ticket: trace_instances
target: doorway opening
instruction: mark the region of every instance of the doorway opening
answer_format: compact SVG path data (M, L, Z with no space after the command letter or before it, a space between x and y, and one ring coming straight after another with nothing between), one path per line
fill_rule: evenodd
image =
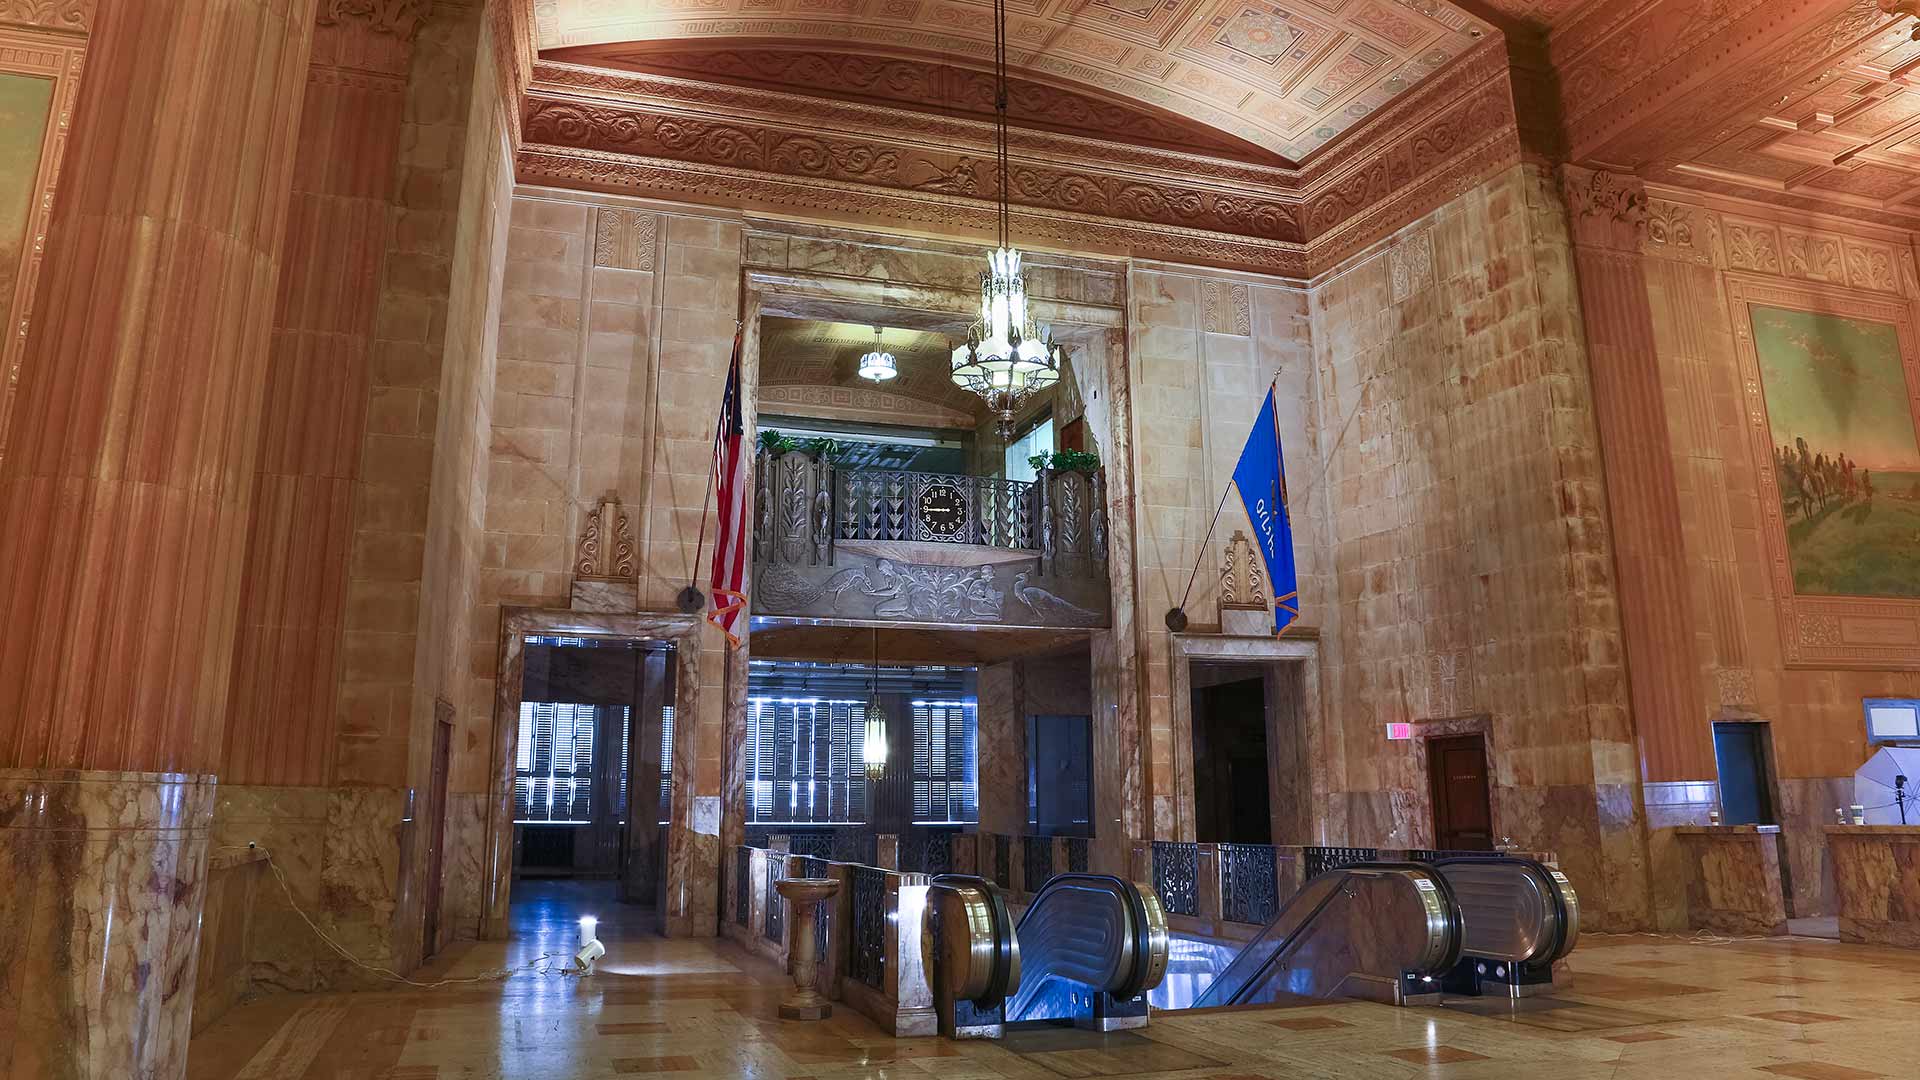
M1199 842L1265 843L1286 842L1274 836L1270 784L1268 681L1264 665L1195 661L1191 674L1191 708L1194 770L1195 837Z
M1491 795L1487 756L1483 737L1477 733L1435 737L1428 740L1428 762L1434 823L1434 845L1437 849L1455 851L1493 851Z
M652 909L629 916L628 921L654 930L665 889L666 833L671 805L675 654L670 644L643 639L530 635L525 638L525 662L515 746L513 801L513 871L516 920L523 904L538 922L557 907L581 906L609 912L616 903Z
M1759 722L1717 722L1712 724L1719 783L1723 825L1771 825L1778 824L1769 776L1770 734L1767 724Z

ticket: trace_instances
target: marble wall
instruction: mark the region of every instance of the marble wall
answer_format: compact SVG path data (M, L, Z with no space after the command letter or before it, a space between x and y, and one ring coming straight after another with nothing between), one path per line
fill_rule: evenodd
M1218 624L1217 593L1225 546L1236 530L1251 535L1246 511L1230 497L1204 549L1209 523L1270 384L1274 385L1288 481L1302 612L1296 632L1310 634L1326 622L1331 578L1323 532L1330 492L1319 482L1322 424L1307 291L1294 282L1179 267L1137 264L1130 275L1127 370L1136 479L1134 568L1142 678L1141 716L1152 837L1193 839L1191 800L1180 797L1179 766L1192 752L1174 734L1172 647L1162 615L1181 601L1193 577L1185 608L1194 629Z
M1566 215L1551 176L1521 165L1466 193L1315 283L1312 295L1313 351L1328 516L1328 610L1322 624L1323 758L1334 796L1323 823L1330 838L1374 846L1416 846L1433 842L1421 740L1386 741L1384 724L1486 714L1496 833L1526 847L1558 851L1595 927L1642 926L1648 918L1644 831L1616 614L1602 475L1574 285Z
M1661 384L1657 415L1671 442L1670 469L1679 494L1687 595L1693 624L1689 710L1678 716L1648 718L1686 752L1665 775L1649 775L1650 781L1690 781L1713 796L1692 806L1689 820L1700 824L1718 796L1709 725L1715 719L1762 720L1769 724L1793 915L1834 914L1834 873L1821 828L1834 822L1833 808L1851 803L1851 773L1868 755L1860 698L1868 696L1920 696L1920 673L1791 659L1780 616L1784 595L1770 557L1764 469L1754 456L1738 351L1746 315L1733 290L1758 286L1784 290L1786 307L1879 303L1910 312L1920 295L1911 236L1782 211L1767 211L1676 190L1651 190L1640 248Z

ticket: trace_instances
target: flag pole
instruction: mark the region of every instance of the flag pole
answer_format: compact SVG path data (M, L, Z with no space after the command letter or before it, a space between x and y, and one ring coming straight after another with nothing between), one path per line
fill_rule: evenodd
M678 605L682 613L693 614L705 606L706 597L697 587L697 578L704 548L704 539L711 510L714 476L718 468L718 453L724 420L724 415L716 421L710 456L710 463L705 495L703 499L701 526L694 559L690 569L688 585L677 595ZM733 352L737 355L744 324L743 320L735 319L736 335ZM730 355L730 373L733 360ZM726 392L723 384L723 400Z
M1166 612L1165 623L1170 631L1177 633L1184 631L1189 623L1184 608L1197 578L1198 569L1207 549L1228 495L1232 488L1233 481L1229 480L1222 493L1196 557L1187 585L1178 604ZM1277 391L1278 370L1276 370L1269 386L1270 396Z

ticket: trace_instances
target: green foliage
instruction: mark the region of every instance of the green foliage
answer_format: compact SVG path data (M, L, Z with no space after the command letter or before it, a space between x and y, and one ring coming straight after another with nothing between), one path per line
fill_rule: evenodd
M775 456L798 451L805 453L816 460L831 461L838 457L842 447L837 440L825 437L797 439L775 429L765 429L758 434L758 442L760 451Z
M1077 450L1062 450L1053 452L1051 459L1052 470L1078 472L1090 474L1100 468L1100 460L1097 453Z

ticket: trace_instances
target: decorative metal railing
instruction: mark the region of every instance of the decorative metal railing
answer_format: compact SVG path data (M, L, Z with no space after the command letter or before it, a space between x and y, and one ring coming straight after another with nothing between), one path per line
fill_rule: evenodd
M1155 888L1167 913L1189 916L1198 916L1197 892L1198 845L1193 842L1168 841L1152 841L1152 869Z
M1307 846L1303 850L1304 875L1308 878L1354 863L1372 861L1378 858L1379 852L1377 848Z
M910 541L979 545L1034 552L1043 560L1041 573L1049 573L1053 559L1081 557L1104 563L1107 553L1104 472L1042 471L1033 483L959 474L870 469L841 469L800 452L760 453L757 460L754 550L755 561L801 565L833 565L835 544L842 541Z
M765 855L767 870L764 885L764 905L763 936L772 941L782 941L784 926L783 899L779 894L776 887L778 881L787 876L788 857L785 853L770 851Z
M834 539L937 542L980 545L1016 549L1038 548L1035 523L1039 511L1036 484L956 474L861 469L838 471Z
M1223 843L1216 846L1220 874L1222 917L1228 921L1259 924L1269 923L1278 913L1275 848L1271 845Z
M883 990L885 977L886 893L887 871L868 866L852 866L847 869L851 895L848 943L848 973L864 985L876 990Z
M860 863L870 865L877 863L877 833L843 828L833 833L829 851L824 853L834 861Z
M832 857L835 840L835 834L827 832L797 833L789 834L789 850L796 854L825 859Z
M1026 893L1038 893L1054 874L1053 863L1053 840L1049 837L1028 835L1021 837L1022 849L1023 885Z
M899 856L900 870L933 875L951 873L953 869L953 830L914 827L900 839Z
M1067 873L1087 873L1089 869L1090 839L1083 837L1066 837Z

